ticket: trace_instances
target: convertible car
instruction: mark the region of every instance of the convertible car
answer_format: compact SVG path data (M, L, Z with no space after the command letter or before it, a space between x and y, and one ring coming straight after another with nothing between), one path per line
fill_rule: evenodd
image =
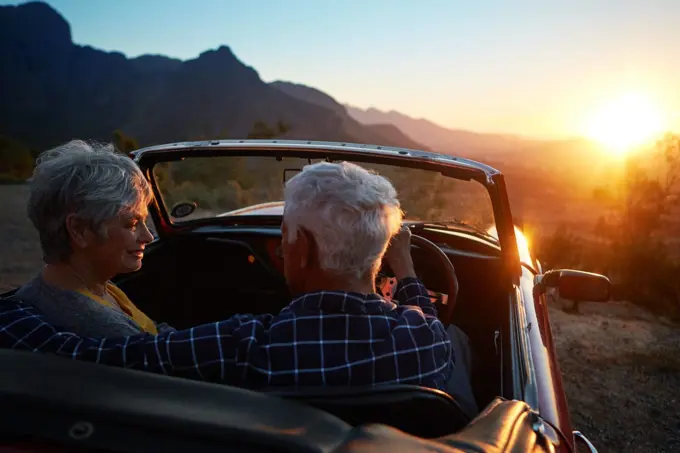
M472 355L472 384L478 407L486 408L471 421L451 396L436 390L403 385L368 388L273 388L254 391L13 351L0 351L0 400L3 404L0 443L11 438L18 451L57 451L61 444L69 451L373 451L576 451L577 444L595 452L593 445L571 425L546 304L546 294L552 291L573 300L606 301L611 295L607 277L573 270L543 270L514 221L502 173L482 163L440 154L390 147L327 142L263 140L227 140L177 143L140 149L131 154L151 183L156 196L149 215L156 240L147 247L141 270L118 277L116 283L150 316L181 329L227 318L238 313L277 313L291 300L282 274L281 227L284 182L305 165L320 161L351 161L388 177L397 189L406 220L413 233L412 253L417 273L428 288L444 324L455 324L469 336ZM391 297L394 281L387 267L380 272L376 286L385 297Z

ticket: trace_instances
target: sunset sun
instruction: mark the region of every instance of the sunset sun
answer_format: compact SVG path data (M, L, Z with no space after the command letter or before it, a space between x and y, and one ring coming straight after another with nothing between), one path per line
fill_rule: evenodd
M652 141L663 133L666 125L664 116L661 111L650 99L638 94L629 94L613 100L594 112L586 124L586 135L606 146L612 153L622 155L636 147Z

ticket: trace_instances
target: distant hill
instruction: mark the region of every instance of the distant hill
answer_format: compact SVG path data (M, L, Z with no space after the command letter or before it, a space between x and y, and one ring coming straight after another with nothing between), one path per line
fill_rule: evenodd
M446 128L426 119L417 119L396 111L385 112L374 108L362 109L345 105L347 111L351 117L366 125L381 124L391 124L397 127L405 134L413 139L422 143L439 152L464 156L492 155L510 151L516 151L526 146L530 140L524 138L509 135L480 133L464 130L457 130Z
M362 143L372 143L376 144L387 143L398 143L403 147L429 151L429 147L407 136L393 124L362 124L350 116L345 107L329 95L317 89L304 85L281 81L276 81L269 84L272 86L291 96L306 102L326 108L336 113L342 122L342 128Z
M396 111L385 112L372 108L365 110L345 105L348 114L363 124L373 126L387 123L395 126L413 140L420 141L435 151L473 159L484 162L504 172L514 214L519 223L525 222L535 225L540 224L548 230L561 223L587 228L588 223L584 220L594 212L592 207L593 189L614 176L615 166L611 166L611 157L594 143L584 139L556 140L539 140L510 135L478 133L470 131L449 129L425 119L417 119Z
M269 85L293 97L313 104L318 105L333 111L339 115L347 115L347 111L344 106L339 103L331 96L315 88L300 84L284 81L273 81Z
M554 170L558 173L588 170L601 165L603 161L608 161L611 157L593 142L581 138L553 140L541 140L505 134L480 133L464 130L446 128L426 119L417 119L396 111L385 112L374 108L362 109L345 105L346 110L350 116L365 125L390 124L395 126L411 139L421 142L435 151L480 160L497 165L501 169L518 166L543 168L547 170Z
M0 13L0 134L39 149L43 149L74 138L110 140L114 130L120 129L143 145L174 141L246 136L256 120L272 124L280 120L291 126L286 138L362 142L399 146L419 146L395 130L387 131L363 125L349 118L346 113L327 108L317 102L308 102L262 81L254 69L243 64L226 45L203 53L187 62L152 54L130 59L118 52L107 52L73 43L69 23L46 3L33 2L16 6L1 6Z

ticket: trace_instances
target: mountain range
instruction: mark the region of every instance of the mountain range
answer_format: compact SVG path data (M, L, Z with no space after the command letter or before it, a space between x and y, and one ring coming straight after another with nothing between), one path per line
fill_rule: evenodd
M281 81L276 81L269 84L269 85L294 98L325 108L335 113L342 121L341 127L359 143L390 144L407 148L413 148L425 150L430 150L428 146L418 142L407 136L394 124L387 122L381 122L373 124L369 124L351 116L345 106L341 104L329 95L317 89L305 85Z
M256 120L271 124L282 121L290 126L289 138L365 142L386 145L425 148L390 125L363 125L348 115L344 107L329 98L323 102L307 102L294 93L300 86L281 83L265 84L254 69L242 63L226 45L204 52L196 58L185 61L154 55L129 58L119 52L107 52L73 43L69 23L50 6L41 2L32 2L14 6L0 6L0 60L4 63L0 78L0 133L38 148L45 148L76 137L109 141L113 131L120 129L143 145L174 141L247 136Z
M509 135L479 133L465 130L454 130L444 127L426 119L416 119L396 111L382 111L374 108L362 109L348 105L345 105L346 109L350 116L363 124L392 124L396 126L408 136L432 148L446 153L462 155L468 154L481 155L488 154L493 155L505 152L519 150L532 140Z
M423 119L414 119L398 112L382 112L375 109L364 110L343 105L320 90L290 82L264 83L255 69L246 65L226 46L204 52L194 59L183 61L158 55L146 55L131 59L118 52L107 52L73 43L70 26L66 19L45 2L31 2L20 5L0 7L0 61L4 62L0 78L0 133L40 149L75 137L109 140L113 131L119 129L146 145L173 141L247 136L255 120L273 124L281 120L291 126L287 138L337 140L417 148L470 157L484 158L555 145L555 142L541 142L520 137L448 129Z
M559 194L578 191L578 186L599 179L597 158L602 152L586 140L543 141L508 135L479 133L446 128L424 119L416 119L395 111L383 112L372 108L365 110L343 104L318 89L288 81L264 82L255 69L245 64L226 46L203 52L198 57L184 61L159 55L145 55L131 59L119 52L109 52L73 43L69 22L45 2L30 2L15 6L0 6L0 57L3 67L0 77L0 137L3 143L20 143L38 151L75 138L110 141L116 129L133 138L142 146L178 141L246 137L258 120L273 125L280 121L291 127L282 138L370 143L428 150L481 160L505 171L512 199L528 200L539 190L544 194ZM548 199L551 209L557 209L558 203Z

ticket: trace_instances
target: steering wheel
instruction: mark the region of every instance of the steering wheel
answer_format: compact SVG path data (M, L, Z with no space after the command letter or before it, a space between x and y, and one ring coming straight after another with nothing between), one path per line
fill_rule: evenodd
M446 282L448 293L448 299L444 302L434 303L437 307L440 319L446 328L453 322L452 318L455 307L459 286L454 267L447 255L434 243L424 237L413 234L411 236L411 244L416 246L427 252L429 258L430 258L438 263L440 271ZM394 275L389 271L381 270L382 275ZM385 262L384 268L390 268Z

